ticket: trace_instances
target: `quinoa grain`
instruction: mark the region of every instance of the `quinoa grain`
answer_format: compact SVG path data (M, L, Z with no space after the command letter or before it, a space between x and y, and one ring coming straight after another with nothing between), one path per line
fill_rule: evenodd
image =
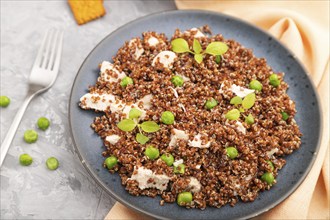
M160 195L162 199L160 205L176 202L178 194L191 189L189 177L194 177L201 185L200 191L193 193L193 201L184 205L188 208L194 208L205 209L208 205L219 208L227 204L233 206L240 200L244 202L253 202L261 191L268 190L272 187L260 179L265 172L271 172L275 178L286 162L284 156L292 153L300 147L302 134L293 118L296 112L294 103L286 93L288 86L283 79L284 73L277 73L281 83L277 88L269 84L269 76L274 73L264 58L258 58L254 56L252 50L246 48L235 41L224 39L222 35L206 36L197 38L204 50L210 42L221 41L226 43L230 49L223 55L219 64L215 62L215 57L206 55L202 63L198 64L190 53L177 54L172 67L168 69L159 62L152 66L153 59L162 51L171 50L171 44L164 34L160 34L153 32L144 32L142 39L138 38L131 43L126 42L113 58L113 63L117 69L133 79L134 83L124 88L120 86L120 80L110 82L99 77L97 83L89 88L90 93L105 94L112 94L128 103L136 102L148 94L152 94L151 108L146 110L145 120L152 120L160 124L160 131L153 133L148 133L149 140L148 144L155 146L159 149L160 154L171 153L176 160L183 159L185 166L185 173L175 174L172 166L168 166L161 159L151 160L143 155L147 145L140 145L135 139L137 129L130 132L123 132L117 126L118 121L125 115L112 113L108 107L104 115L96 117L91 127L104 141L105 151L101 154L105 157L112 155L118 158L118 164L110 173L118 172L122 180L122 184L129 193L135 196L144 195L152 197ZM233 108L229 101L236 95L229 89L233 84L245 88L249 88L249 83L253 80L258 80L262 85L262 91L257 91L255 103L253 107L244 111L238 120L228 121L224 114ZM154 188L140 189L138 181L129 179L136 172L134 168L141 166L159 175L163 174L171 177L165 191ZM171 39L184 38L191 46L197 31L183 32L177 29ZM168 146L174 134L173 128L183 131L189 136L189 140L177 139L175 146ZM165 111L171 111L175 117L175 122L171 125L161 124L161 114ZM174 75L179 75L186 79L181 87L174 88L171 79ZM199 141L195 136L202 133L200 141L204 146L210 141L211 145L207 148L192 147L188 144L192 141ZM234 159L227 158L226 147L234 146L238 152L238 156ZM114 134L123 137L114 145L105 140L107 136ZM204 108L205 101L213 98L219 103L210 110ZM244 117L250 114L254 117L254 123L250 125L244 122ZM243 133L238 130L236 121L240 122L247 132ZM282 120L282 111L288 112L289 117L286 121ZM152 37L156 38L158 42L155 46L147 40ZM206 26L202 28L204 33L212 34L210 28ZM117 78L118 74L112 71L108 71L108 75ZM137 58L136 49L143 49L143 53ZM150 184L155 183L155 179L151 178L146 181ZM266 161L271 161L274 166L274 170ZM81 100L80 105L86 105L86 100ZM139 102L139 107L143 109L143 104ZM93 101L98 101L96 96Z

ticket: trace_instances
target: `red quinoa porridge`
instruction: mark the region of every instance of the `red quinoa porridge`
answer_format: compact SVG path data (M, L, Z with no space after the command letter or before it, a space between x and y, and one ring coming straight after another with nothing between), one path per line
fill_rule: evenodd
M286 93L288 86L283 79L284 73L275 73L267 64L265 59L255 57L250 49L245 48L236 41L224 39L221 34L212 35L209 26L198 29L194 28L183 32L176 30L170 41L165 35L152 32L144 32L141 38L137 37L124 44L113 58L113 63L104 60L100 65L100 75L95 85L89 88L89 92L80 99L81 108L104 112L103 116L97 117L91 126L104 142L105 149L103 156L117 159L110 166L107 161L103 165L111 173L118 172L127 191L134 196L144 195L152 197L160 195L162 199L160 204L176 202L181 206L204 209L208 206L220 207L227 204L234 206L239 200L245 202L254 201L261 191L268 190L275 184L278 172L286 163L284 157L300 147L301 141L301 134L294 118L296 112L294 103ZM229 47L222 55L203 54L202 62L198 63L191 52L176 53L170 42L179 38L187 42L191 51L196 40L200 43L203 51L213 42L223 42ZM157 131L147 132L143 126L143 122L152 122L158 126ZM161 115L167 110L175 117L168 122ZM126 131L119 125L123 121L134 128ZM179 196L186 192L193 198L180 201ZM137 133L147 137L145 145L137 138ZM137 116L131 118L132 109L137 110ZM170 163L161 156L174 157ZM154 155L147 152L151 145ZM179 81L172 80L174 76L178 76ZM257 87L250 82L257 80ZM246 107L251 96L253 101Z

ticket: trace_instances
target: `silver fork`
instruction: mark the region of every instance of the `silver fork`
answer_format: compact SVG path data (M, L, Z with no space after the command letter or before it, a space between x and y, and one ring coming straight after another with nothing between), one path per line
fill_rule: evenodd
M46 34L44 38L33 66L29 78L29 86L27 94L24 101L18 111L1 146L0 155L0 167L1 167L9 148L12 141L25 111L33 97L49 89L54 83L58 74L59 70L61 55L62 51L63 37L63 32L56 30L49 30Z

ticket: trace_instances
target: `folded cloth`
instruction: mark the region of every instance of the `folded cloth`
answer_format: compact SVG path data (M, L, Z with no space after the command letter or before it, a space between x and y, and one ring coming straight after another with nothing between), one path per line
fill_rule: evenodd
M304 181L295 192L279 205L258 217L256 219L329 219L330 189L329 162L330 158L329 143L329 36L329 1L228 1L224 0L212 1L196 1L176 0L177 9L200 9L217 11L243 19L260 27L266 30L289 48L305 66L309 73L320 96L322 108L323 120L324 124L322 134L321 146L315 162L310 172ZM145 219L145 217L125 207L119 203L116 203L105 219Z

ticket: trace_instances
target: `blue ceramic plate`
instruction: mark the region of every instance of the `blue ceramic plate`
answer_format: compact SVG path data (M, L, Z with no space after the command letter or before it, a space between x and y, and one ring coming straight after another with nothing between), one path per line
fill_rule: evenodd
M321 127L321 117L319 103L314 87L305 70L292 54L283 45L266 33L255 27L238 19L217 13L205 11L190 11L170 11L151 15L138 19L123 26L110 34L95 47L85 60L78 72L72 88L69 113L72 134L76 150L83 164L91 175L101 187L117 200L129 207L148 215L158 218L181 219L244 219L256 216L274 207L290 195L306 177L316 157L319 147ZM150 31L163 32L170 38L176 28L184 30L205 25L209 25L214 33L222 33L226 39L233 39L239 42L247 48L252 48L256 56L266 58L270 66L277 72L286 72L285 81L291 86L287 93L296 103L297 114L295 118L303 134L301 148L291 155L286 157L287 163L279 173L277 184L268 191L262 192L254 202L247 203L239 202L234 208L227 205L219 209L209 207L204 210L183 208L174 203L159 206L160 197L153 198L132 196L125 191L118 174L110 174L107 170L102 168L103 158L101 154L104 149L102 141L90 127L90 125L97 114L93 112L80 109L78 105L79 98L86 93L89 85L95 84L99 72L98 65L102 60L112 60L111 58L124 43L134 37L141 36L141 32Z

